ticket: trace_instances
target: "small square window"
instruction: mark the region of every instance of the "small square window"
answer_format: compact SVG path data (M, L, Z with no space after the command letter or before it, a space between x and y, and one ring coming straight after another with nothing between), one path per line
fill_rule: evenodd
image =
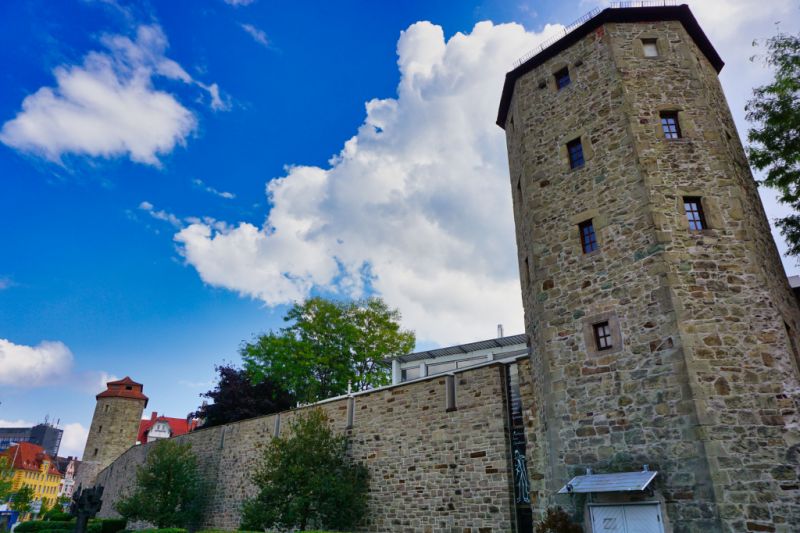
M688 222L690 231L699 231L707 229L702 203L700 197L683 197L684 207Z
M590 219L579 224L580 233L583 253L591 253L599 248L594 227L593 226L593 221Z
M567 148L570 164L570 168L574 169L583 167L585 162L584 155L580 138L577 138L567 143Z
M567 67L564 68L556 72L554 75L556 83L557 89L560 90L568 86L571 82L569 71Z
M594 325L593 326L596 347L598 351L611 349L613 347L612 343L610 326L608 320Z
M658 57L659 55L656 39L642 39L643 52L645 57Z
M419 367L414 367L410 368L401 370L401 381L407 381L419 378L420 371Z
M669 112L664 112L660 113L662 129L666 139L677 139L682 137L678 117L678 112L671 111Z

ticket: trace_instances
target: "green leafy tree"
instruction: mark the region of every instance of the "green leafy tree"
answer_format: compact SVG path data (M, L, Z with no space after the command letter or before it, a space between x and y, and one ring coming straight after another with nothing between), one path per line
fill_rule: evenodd
M13 484L13 474L8 457L0 456L0 502L5 502L12 490Z
M11 508L23 515L30 513L34 497L34 492L33 488L26 484L23 484L12 496Z
M390 373L381 363L384 358L407 353L413 349L416 340L413 332L401 329L399 311L389 308L379 297L353 302L341 302L315 297L291 307L283 319L291 325L258 337L254 342L245 344L240 350L246 370L255 383L270 378L282 389L291 392L299 402L310 402L345 393L350 382L354 390L362 390L390 383Z
M288 435L272 439L266 447L260 464L256 468L252 479L259 490L257 496L243 505L241 530L290 529L312 527L339 530L352 530L365 515L368 489L368 473L365 466L353 463L348 457L348 442L346 436L333 434L327 415L316 409L300 415L289 426Z
M775 78L771 83L756 88L746 108L747 118L753 125L747 134L750 145L748 149L749 158L753 167L759 170L766 170L766 178L763 183L779 191L781 202L792 206L795 213L777 221L780 230L789 243L789 255L800 255L800 36L780 33L767 41L766 63L775 70Z
M195 526L201 517L203 498L203 488L198 472L196 455L192 452L190 444L182 444L170 439L160 440L149 452L145 464L137 468L136 485L132 494L117 503L116 509L125 519L140 520L155 524L158 528L179 527L185 528Z

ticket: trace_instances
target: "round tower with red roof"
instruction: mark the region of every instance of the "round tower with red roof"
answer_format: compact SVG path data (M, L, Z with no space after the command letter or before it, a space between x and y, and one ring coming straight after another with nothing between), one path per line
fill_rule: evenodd
M76 479L76 486L82 485L86 487L93 485L98 473L109 465L125 451L136 444L139 426L143 411L149 400L143 393L143 385L126 376L120 380L107 382L107 389L96 396L97 402L79 470Z

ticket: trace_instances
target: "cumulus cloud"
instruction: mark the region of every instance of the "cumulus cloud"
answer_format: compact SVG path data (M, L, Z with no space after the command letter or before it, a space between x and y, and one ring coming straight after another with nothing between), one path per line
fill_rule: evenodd
M56 87L43 87L23 100L22 109L15 118L6 122L0 131L0 141L13 148L58 162L65 153L107 158L125 156L138 163L159 165L159 157L170 152L178 145L183 145L197 126L197 118L174 95L155 88L154 79L163 78L201 87L210 96L212 109L226 109L216 84L206 85L193 79L180 64L164 55L169 43L159 25L143 25L138 27L135 39L120 35L109 35L101 38L106 51L89 53L80 65L59 66L54 71Z
M63 428L64 431L59 451L59 456L72 456L80 458L84 450L89 431L88 428L77 422L66 424Z
M265 32L261 30L253 25L249 24L241 24L242 29L252 37L255 41L267 48L270 44Z
M55 341L43 341L35 346L17 345L6 339L0 339L0 385L34 387L56 382L70 372L73 362L73 356L68 347L61 342Z
M10 427L29 427L35 425L34 423L30 422L21 419L10 421L12 420L8 420L0 419L0 426L5 428Z
M516 24L478 23L470 34L457 34L446 41L441 27L422 21L402 32L397 49L401 79L397 98L368 101L365 121L327 168L300 166L289 167L285 176L268 182L267 191L272 208L262 228L246 223L218 229L204 223L192 223L174 236L188 263L194 266L206 283L227 288L274 306L306 297L313 288L357 297L371 289L383 295L391 305L401 308L405 324L417 330L419 338L444 343L491 336L497 323L504 323L509 331L522 331L522 316L504 138L493 122L505 70L517 57L561 28L553 25L535 34Z
M459 33L446 41L440 27L420 21L403 32L397 46L400 80L397 97L368 101L364 123L327 167L289 166L285 175L268 182L266 190L272 207L262 227L247 223L233 225L196 220L174 235L182 253L206 283L275 305L306 297L313 289L355 296L374 290L403 312L405 325L416 330L420 339L442 343L461 342L493 335L495 323L503 323L510 332L522 330L522 315L505 144L502 131L494 125L503 77L515 60L564 28L552 23L536 34L514 24L478 23L468 35ZM773 21L790 16L790 0L765 3L754 0L705 0L691 3L701 23L728 64L721 78L742 132L745 128L741 109L752 87L769 75L747 60L751 39L774 34ZM768 213L775 207L767 201Z

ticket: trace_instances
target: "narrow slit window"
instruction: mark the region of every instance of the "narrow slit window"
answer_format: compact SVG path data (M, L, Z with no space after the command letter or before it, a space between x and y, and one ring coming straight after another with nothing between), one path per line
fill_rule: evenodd
M596 347L598 351L611 349L613 347L612 342L610 326L608 320L597 324L593 324Z
M583 253L591 253L599 248L592 219L590 219L579 224L580 235Z
M570 168L575 169L583 167L585 162L581 139L577 138L567 143L567 148L570 166Z
M556 72L554 75L556 83L557 89L560 90L568 86L571 82L569 71L567 67L564 68Z
M642 39L643 52L645 57L658 57L659 55L657 44L657 39Z
M677 139L682 137L678 116L678 112L671 111L669 112L662 112L660 116L661 118L661 123L663 132L666 139Z
M700 231L708 228L707 226L701 200L701 197L684 197L683 200L684 204L684 208L688 222L690 231Z

